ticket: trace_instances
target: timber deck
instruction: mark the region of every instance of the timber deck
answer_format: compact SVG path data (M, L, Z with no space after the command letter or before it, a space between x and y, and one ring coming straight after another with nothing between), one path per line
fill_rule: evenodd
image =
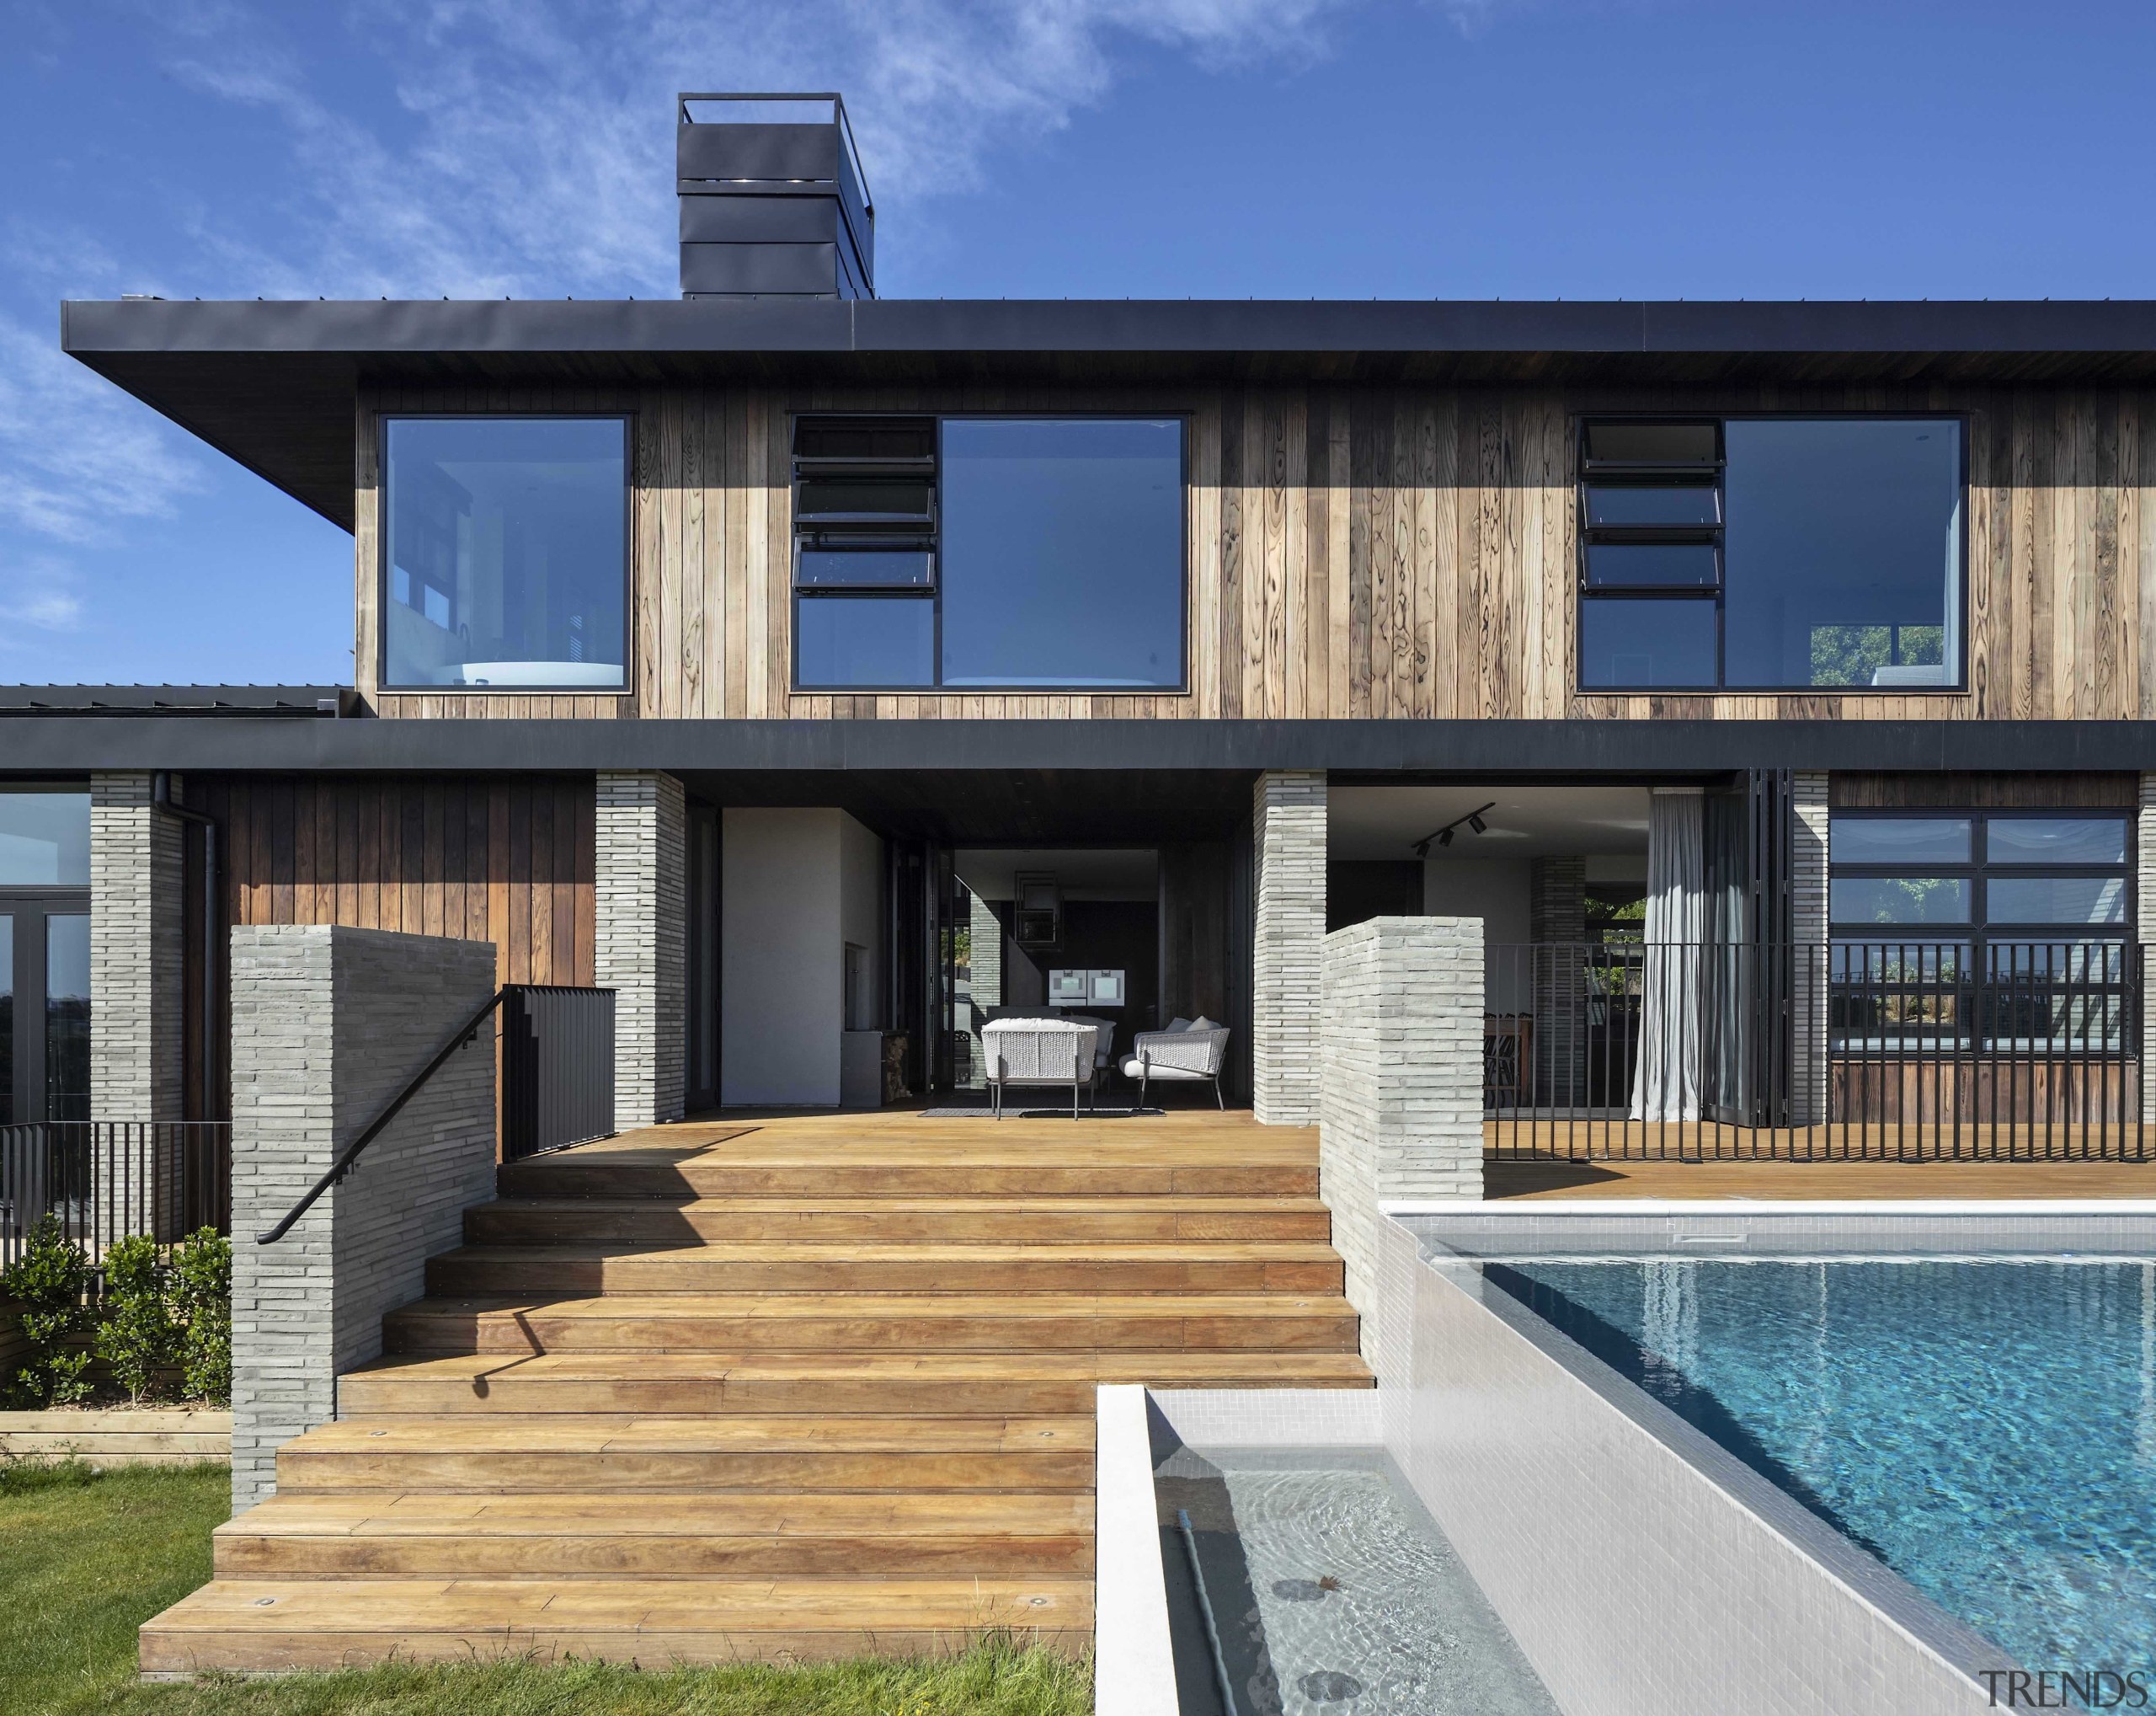
M515 1654L598 1656L647 1665L938 1650L995 1628L1075 1651L1091 1648L1093 1594L1093 1388L1101 1381L1221 1387L1369 1387L1317 1181L1317 1135L1201 1111L1133 1120L936 1120L885 1114L722 1120L652 1129L503 1168L496 1200L467 1213L465 1246L430 1261L427 1296L385 1319L385 1357L340 1380L340 1417L280 1450L276 1495L216 1531L214 1580L142 1628L141 1667L157 1676Z

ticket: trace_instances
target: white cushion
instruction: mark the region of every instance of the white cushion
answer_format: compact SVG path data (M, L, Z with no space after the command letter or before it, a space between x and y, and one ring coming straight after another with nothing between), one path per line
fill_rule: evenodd
M1184 1080L1197 1081L1210 1081L1211 1073L1163 1065L1156 1062L1150 1067L1150 1077L1153 1082ZM1141 1080L1147 1077L1147 1068L1145 1061L1135 1056L1124 1059L1122 1070L1126 1078Z

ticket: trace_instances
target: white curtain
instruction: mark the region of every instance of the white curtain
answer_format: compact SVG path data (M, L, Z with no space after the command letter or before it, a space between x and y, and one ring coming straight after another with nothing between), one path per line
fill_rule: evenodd
M1646 944L1639 1035L1631 1097L1632 1119L1686 1121L1700 1118L1704 962L1708 930L1705 872L1704 797L1697 789L1656 789L1650 800L1648 879L1644 935Z

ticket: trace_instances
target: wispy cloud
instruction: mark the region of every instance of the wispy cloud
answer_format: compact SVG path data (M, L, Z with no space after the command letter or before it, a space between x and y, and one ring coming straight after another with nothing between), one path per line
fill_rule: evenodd
M179 498L203 482L200 464L177 445L179 435L61 353L50 332L35 332L13 318L0 313L0 520L65 543L109 542L128 521L170 516Z
M77 630L83 618L84 605L78 591L79 579L74 569L64 561L42 554L15 559L0 558L0 649L32 644L33 641L22 637L19 628L47 633Z
M879 204L901 206L976 187L997 152L1051 133L1111 89L1118 54L1141 44L1187 53L1210 67L1322 52L1326 24L1351 0L1061 0L1001 5L981 0L361 0L356 33L396 67L397 128L337 110L264 16L225 3L190 10L172 34L169 70L200 92L275 114L291 137L300 180L321 188L275 243L238 243L206 222L199 235L207 256L264 295L662 293L672 291L671 98L681 87L844 89Z

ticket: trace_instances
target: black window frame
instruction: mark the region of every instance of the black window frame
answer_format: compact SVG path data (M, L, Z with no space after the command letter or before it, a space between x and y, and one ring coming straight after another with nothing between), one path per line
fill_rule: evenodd
M1969 506L1971 421L1967 411L1600 411L1575 414L1575 657L1572 676L1578 695L1967 696L1969 682L1970 526ZM1956 583L1958 612L1951 617L1957 646L1950 683L1907 687L1732 684L1726 678L1726 612L1728 573L1726 556L1727 424L1742 421L1808 422L1860 421L1935 421L1957 425L1961 518ZM1588 601L1644 600L1713 601L1716 674L1713 682L1688 684L1588 684L1580 644L1585 632L1583 605ZM1598 543L1623 543L1651 545L1710 541L1716 549L1716 584L1593 585L1588 578L1589 548ZM1710 473L1719 521L1712 526L1590 526L1588 490L1593 487L1699 487ZM1589 435L1595 425L1608 424L1710 425L1716 432L1713 464L1589 459Z
M637 415L633 411L576 411L433 412L395 410L377 412L374 417L377 505L377 551L376 633L376 690L390 693L457 696L530 696L566 695L600 698L631 698L637 694L636 628L634 612ZM440 421L498 423L536 421L616 422L622 428L623 516L622 585L622 683L617 687L526 683L507 687L398 682L391 679L387 632L392 567L388 440L390 425L400 421Z
M789 687L795 694L849 696L1187 696L1191 691L1191 414L1186 410L1061 410L1045 408L1033 410L910 412L803 411L792 414L789 436L792 546L789 581ZM1081 683L943 684L942 473L944 425L953 421L1018 421L1176 422L1179 426L1178 586L1179 674L1174 685L1107 687ZM915 601L932 603L931 679L918 684L829 684L808 682L802 676L798 612L802 601L832 599ZM803 481L843 471L865 475L926 474L930 484L930 516L924 522L894 521L889 516L817 518L805 524L800 505ZM922 548L929 553L930 579L926 585L804 585L801 568L803 548L861 551L878 546ZM841 420L929 425L932 452L926 457L804 455L800 450L803 426Z
M2133 1019L2139 981L2138 809L2127 805L1993 807L1927 805L1835 808L1829 810L1827 933L1830 994L1860 992L1920 1004L1952 995L1967 1012L1952 1030L1934 1030L1931 1038L1957 1038L1956 1052L1973 1055L2001 1052L1998 1032L1977 1026L2011 1009L2015 998L2047 990L2105 998L2121 1023ZM2122 916L2116 924L2025 923L1994 925L1989 921L1988 885L1994 874L2123 880ZM1883 925L1833 917L1832 898L1835 879L1892 879L1918 874L1964 880L1967 887L1968 919L1963 923ZM2123 826L2122 858L2116 863L1994 862L1990 856L1988 826L1993 819L2014 821L2116 820ZM1964 821L1970 826L1969 858L1964 861L1842 862L1833 856L1834 826L1857 821ZM1999 970L1993 949L2089 946L2116 947L2119 955L2098 973L2071 958L2023 970L2009 958L2009 970ZM1919 954L1913 965L1899 955L1894 969L1853 970L1840 949L1852 946L1886 950L1950 946L1967 950L1960 969L1949 972ZM1913 1050L1924 1032L1904 1029L1899 1046ZM2137 1053L2137 1024L2131 1052Z

